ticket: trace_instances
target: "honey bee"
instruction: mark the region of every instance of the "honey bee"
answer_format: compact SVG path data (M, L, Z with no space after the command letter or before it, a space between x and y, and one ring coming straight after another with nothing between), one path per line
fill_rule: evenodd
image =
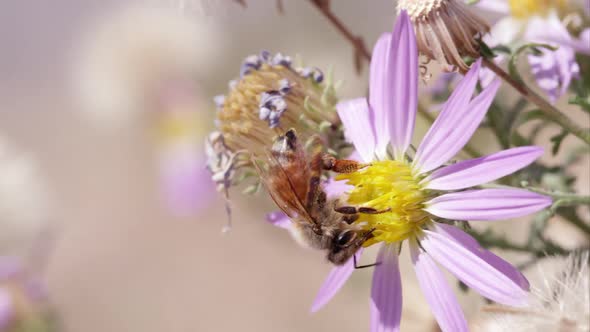
M359 213L367 213L371 214L385 212L366 207L339 206L339 199L328 199L323 187L321 178L323 170L330 170L341 173L353 172L365 166L355 161L347 160L339 160L323 152L323 145L319 137L313 137L307 153L297 138L295 131L292 129L275 139L271 148L267 153L268 159L266 169L255 163L258 172L269 194L278 207L290 218L293 223L292 231L301 244L313 248L327 251L327 259L335 265L342 265L353 257L357 269L355 253L361 248L363 243L372 237L373 230L363 230L353 222L359 218Z

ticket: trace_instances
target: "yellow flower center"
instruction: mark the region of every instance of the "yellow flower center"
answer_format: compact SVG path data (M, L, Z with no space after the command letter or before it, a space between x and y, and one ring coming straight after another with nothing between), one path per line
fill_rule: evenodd
M420 178L415 175L409 163L391 160L377 161L355 173L337 175L337 180L347 180L347 183L354 186L348 197L348 204L360 207L369 207L379 210L389 210L385 212L376 214L362 214L356 223L360 225L367 230L375 229L373 233L374 237L363 245L368 246L378 242L392 243L402 241L419 232L426 223L430 222L430 215L423 210L424 204L430 197L430 193L419 185Z
M184 139L193 138L198 140L205 135L206 129L202 122L199 118L199 114L195 112L191 113L182 112L184 113L171 114L162 114L160 117L157 130L158 138L163 142L174 141L180 139Z
M554 9L559 10L564 9L567 4L567 0L509 0L509 4L512 15L517 18L524 19L528 18L535 15L539 15L544 16L548 14L550 10Z

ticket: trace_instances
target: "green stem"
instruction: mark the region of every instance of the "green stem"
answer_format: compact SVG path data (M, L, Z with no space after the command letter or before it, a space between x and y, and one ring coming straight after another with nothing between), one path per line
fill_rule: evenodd
M511 85L514 89L530 102L538 106L541 111L549 118L561 126L569 132L581 139L585 142L590 145L590 129L585 129L579 126L573 121L554 106L527 86L518 81L513 78L505 71L491 60L487 58L483 58L483 63L507 83Z
M553 205L549 208L548 212L550 213L549 217L557 214L563 217L567 221L584 233L586 236L590 237L590 225L586 224L583 220L578 217L575 211L570 211L572 209L567 209L568 211L565 211L564 207L569 207L579 205L590 205L590 196L584 195L579 195L571 193L567 193L548 191L543 189L531 187L525 187L531 191L552 197L554 201Z
M495 135L498 142L503 149L506 149L510 147L510 137L504 132L502 128L503 126L501 122L503 115L500 107L493 103L488 111L487 116L489 126L494 135Z
M526 183L522 186L527 190L552 197L553 201L554 201L552 205L546 212L547 214L546 219L548 219L556 214L560 216L565 220L570 223L581 231L587 236L590 237L590 226L577 216L574 209L563 209L566 207L570 207L580 205L590 205L590 196L586 195L581 195L573 193L567 193L556 191L549 191L544 189L528 186L526 186ZM479 186L485 188L512 188L508 186L493 184Z
M566 209L561 208L557 208L555 213L571 224L580 230L585 233L586 236L590 238L590 226L581 219L577 214L575 210L570 208Z
M527 185L527 182L523 181L522 184L523 188L533 192L552 197L555 202L562 201L562 203L560 203L560 207L566 206L579 205L590 205L590 196L586 195L581 195L573 193L566 193L558 191L552 191ZM481 188L513 188L510 186L493 184L480 185Z
M549 191L544 189L528 186L524 186L527 190L548 196L553 197L555 204L559 203L559 206L553 208L556 209L559 207L578 205L590 205L590 196L586 195L580 195L573 193L565 193L557 191Z

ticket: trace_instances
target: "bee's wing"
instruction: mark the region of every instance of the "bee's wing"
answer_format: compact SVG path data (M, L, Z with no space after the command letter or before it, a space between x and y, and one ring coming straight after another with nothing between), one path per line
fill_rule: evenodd
M265 186L269 194L277 206L285 213L296 222L300 220L308 222L312 224L319 224L310 214L297 194L293 181L277 159L271 153L267 153L268 159L268 170L265 170L255 162L254 163L261 180Z
M322 168L324 149L320 136L312 136L307 153L309 157L309 162L306 166L308 169L309 182L308 182L305 200L305 205L308 210L313 210L314 203L317 201L318 197L323 191L321 184Z

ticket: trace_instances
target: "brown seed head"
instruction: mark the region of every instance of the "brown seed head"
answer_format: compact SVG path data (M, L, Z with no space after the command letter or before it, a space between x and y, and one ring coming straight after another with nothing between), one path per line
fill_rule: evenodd
M240 161L242 168L248 166L246 161L252 157L264 159L267 151L272 145L274 138L292 128L296 130L300 139L305 142L314 135L320 135L328 148L337 151L343 143L343 135L341 125L335 107L337 101L334 88L329 78L325 79L323 74L318 68L294 68L290 58L279 54L273 56L265 51L260 54L247 57L242 65L239 79L230 82L228 95L214 98L218 109L216 121L217 129L217 141L223 140L223 153L229 155L238 154L237 158L232 158L224 168L235 171L235 161ZM217 179L228 178L217 173ZM217 157L221 151L217 151Z

